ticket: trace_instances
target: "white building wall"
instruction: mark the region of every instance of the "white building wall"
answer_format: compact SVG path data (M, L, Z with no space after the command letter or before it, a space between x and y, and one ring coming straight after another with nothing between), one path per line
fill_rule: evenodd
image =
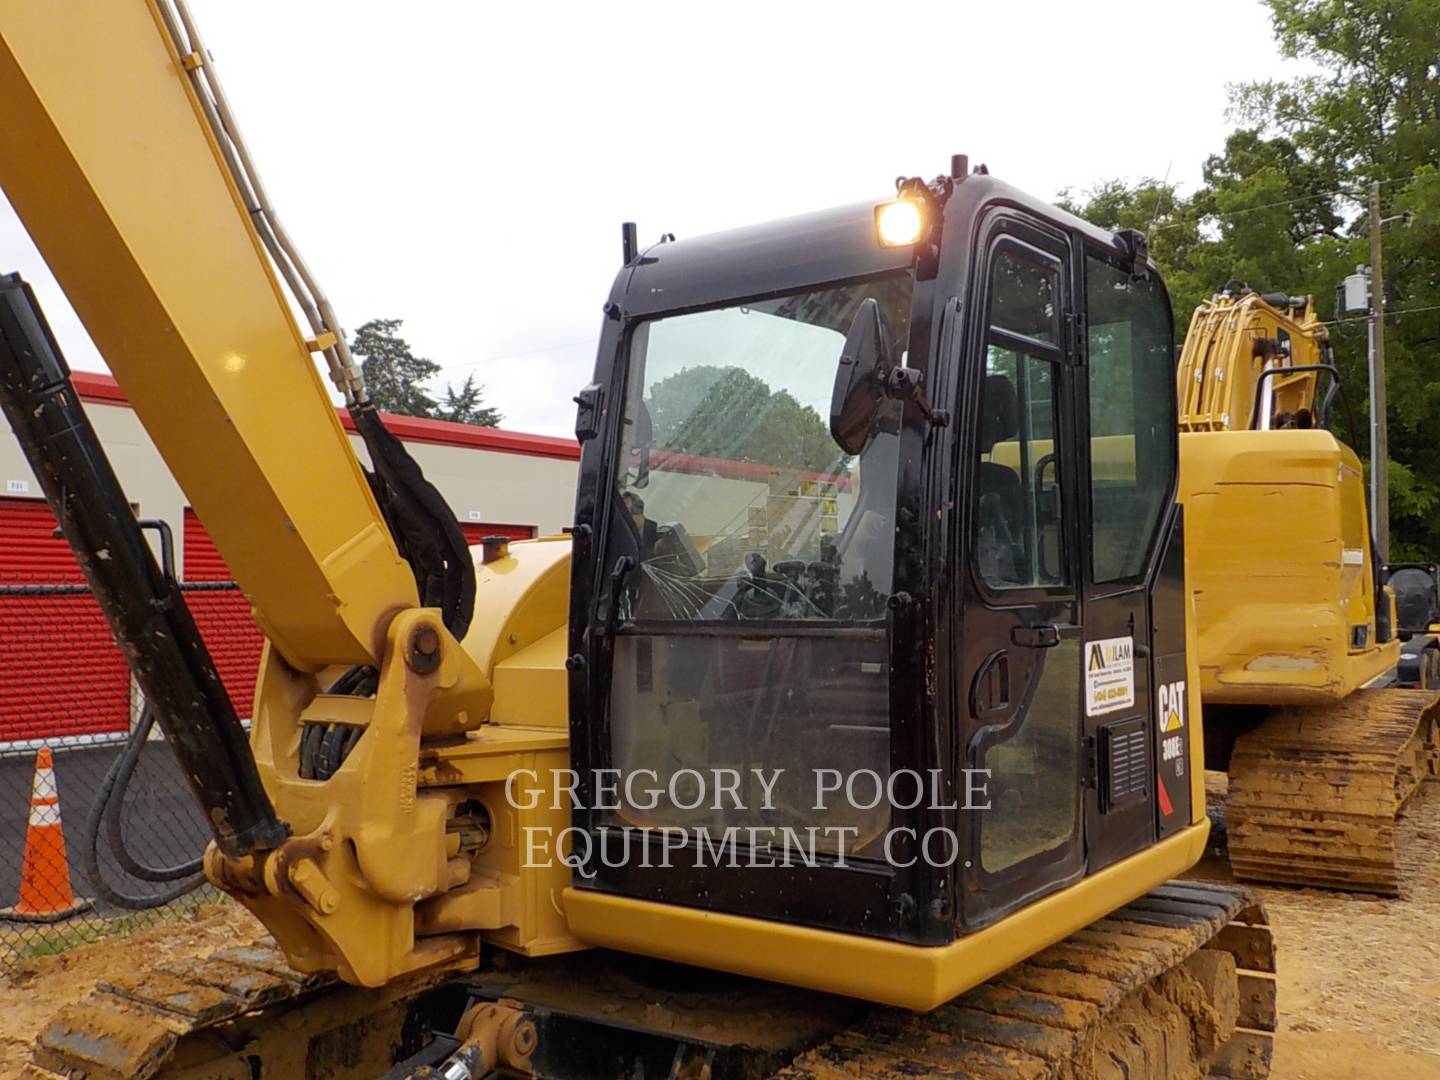
M460 521L483 521L500 524L527 524L537 526L540 535L557 533L572 524L578 461L408 441L406 445L429 479L444 495ZM359 436L351 436L352 445L367 463Z
M407 441L407 447L462 521L536 526L540 535L558 532L572 522L578 461L423 442ZM86 401L84 405L129 500L139 507L140 516L162 518L170 523L176 535L177 559L183 564L182 512L189 504L133 410L128 405ZM43 493L8 425L0 426L0 497L43 498ZM350 436L352 444L365 460L359 436Z

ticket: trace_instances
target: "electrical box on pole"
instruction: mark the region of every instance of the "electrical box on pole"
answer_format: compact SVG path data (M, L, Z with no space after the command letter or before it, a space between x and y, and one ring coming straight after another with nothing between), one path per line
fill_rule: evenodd
M1370 284L1368 268L1364 266L1357 266L1357 272L1346 277L1343 281L1341 295L1344 315L1363 313L1369 310L1369 292Z

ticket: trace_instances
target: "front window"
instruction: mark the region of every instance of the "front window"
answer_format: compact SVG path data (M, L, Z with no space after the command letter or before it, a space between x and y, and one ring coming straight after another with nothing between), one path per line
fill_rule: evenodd
M829 434L828 421L833 384L847 331L862 300L877 298L895 341L903 344L908 327L910 280L905 276L830 288L697 313L665 317L642 324L632 337L626 429L616 482L642 554L634 595L634 618L688 621L831 620L854 623L880 618L891 589L899 406L888 404L867 447L854 458L844 453Z
M875 856L890 814L883 799L864 810L840 793L817 805L816 789L829 775L869 771L882 783L889 773L889 647L883 620L892 589L900 405L888 402L862 452L847 456L828 433L831 396L847 332L863 300L877 300L900 358L908 333L911 285L908 273L653 320L637 326L630 343L628 391L616 478L618 523L640 559L620 590L611 692L611 762L624 775L638 774L665 796L623 797L610 822L617 826L681 827L714 836L731 827L767 830L750 840L779 845L787 827L828 855ZM741 784L736 796L695 803L686 785L718 773Z

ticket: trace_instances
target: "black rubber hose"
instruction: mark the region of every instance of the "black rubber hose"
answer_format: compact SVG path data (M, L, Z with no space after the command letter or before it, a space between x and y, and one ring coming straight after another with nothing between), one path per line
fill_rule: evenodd
M414 569L421 605L441 607L443 622L457 640L463 640L473 617L476 588L475 570L464 534L454 513L402 443L387 429L372 404L354 407L350 413L370 455L375 477L381 485L377 500L402 554Z
M126 873L141 880L160 883L172 882L199 873L203 864L203 855L171 867L151 867L132 856L124 840L122 822L125 798L132 777L154 722L154 714L148 705L142 708L140 717L125 750L111 767L118 769L112 796L103 819L106 832L106 839L118 861Z
M185 778L220 848L233 858L278 847L289 834L289 826L278 818L265 790L245 732L178 584L165 576L143 534L89 418L78 401L64 359L29 287L16 275L0 276L0 410L9 422L116 639L122 644L135 678L156 711Z
M82 850L84 873L99 897L112 905L130 910L145 910L164 905L189 893L204 883L205 877L199 872L203 857L167 868L150 868L134 859L125 847L121 822L126 790L154 722L153 714L147 704L127 740L124 750L112 762L91 805L85 826L85 843ZM180 881L174 887L153 895L138 895L125 892L107 882L100 860L100 841L102 830L119 864L126 872L142 880L157 882Z

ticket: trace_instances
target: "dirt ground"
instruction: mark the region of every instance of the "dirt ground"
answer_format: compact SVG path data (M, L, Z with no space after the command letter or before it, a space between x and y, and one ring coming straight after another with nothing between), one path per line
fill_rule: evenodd
M1424 786L1402 818L1400 847L1405 859L1404 898L1385 900L1315 890L1261 889L1278 943L1281 1027L1277 1037L1273 1080L1371 1080L1376 1077L1440 1080L1440 783ZM0 1077L16 1076L35 1034L57 1010L84 997L103 976L262 937L264 930L244 909L224 902L125 939L82 946L64 954L33 959L9 979L0 978ZM1224 863L1203 864L1197 876L1225 876Z
M0 978L0 1078L15 1077L28 1057L34 1037L57 1011L85 997L102 977L135 970L168 960L203 955L223 947L247 943L266 934L262 925L241 906L227 901L199 908L176 921L162 923L132 936L80 946L64 953L32 959L8 978Z
M1312 889L1260 888L1277 944L1280 1024L1272 1080L1369 1080L1376 1077L1440 1080L1440 782L1423 785L1400 820L1403 898L1394 901ZM1226 876L1226 865L1207 862L1193 876Z

